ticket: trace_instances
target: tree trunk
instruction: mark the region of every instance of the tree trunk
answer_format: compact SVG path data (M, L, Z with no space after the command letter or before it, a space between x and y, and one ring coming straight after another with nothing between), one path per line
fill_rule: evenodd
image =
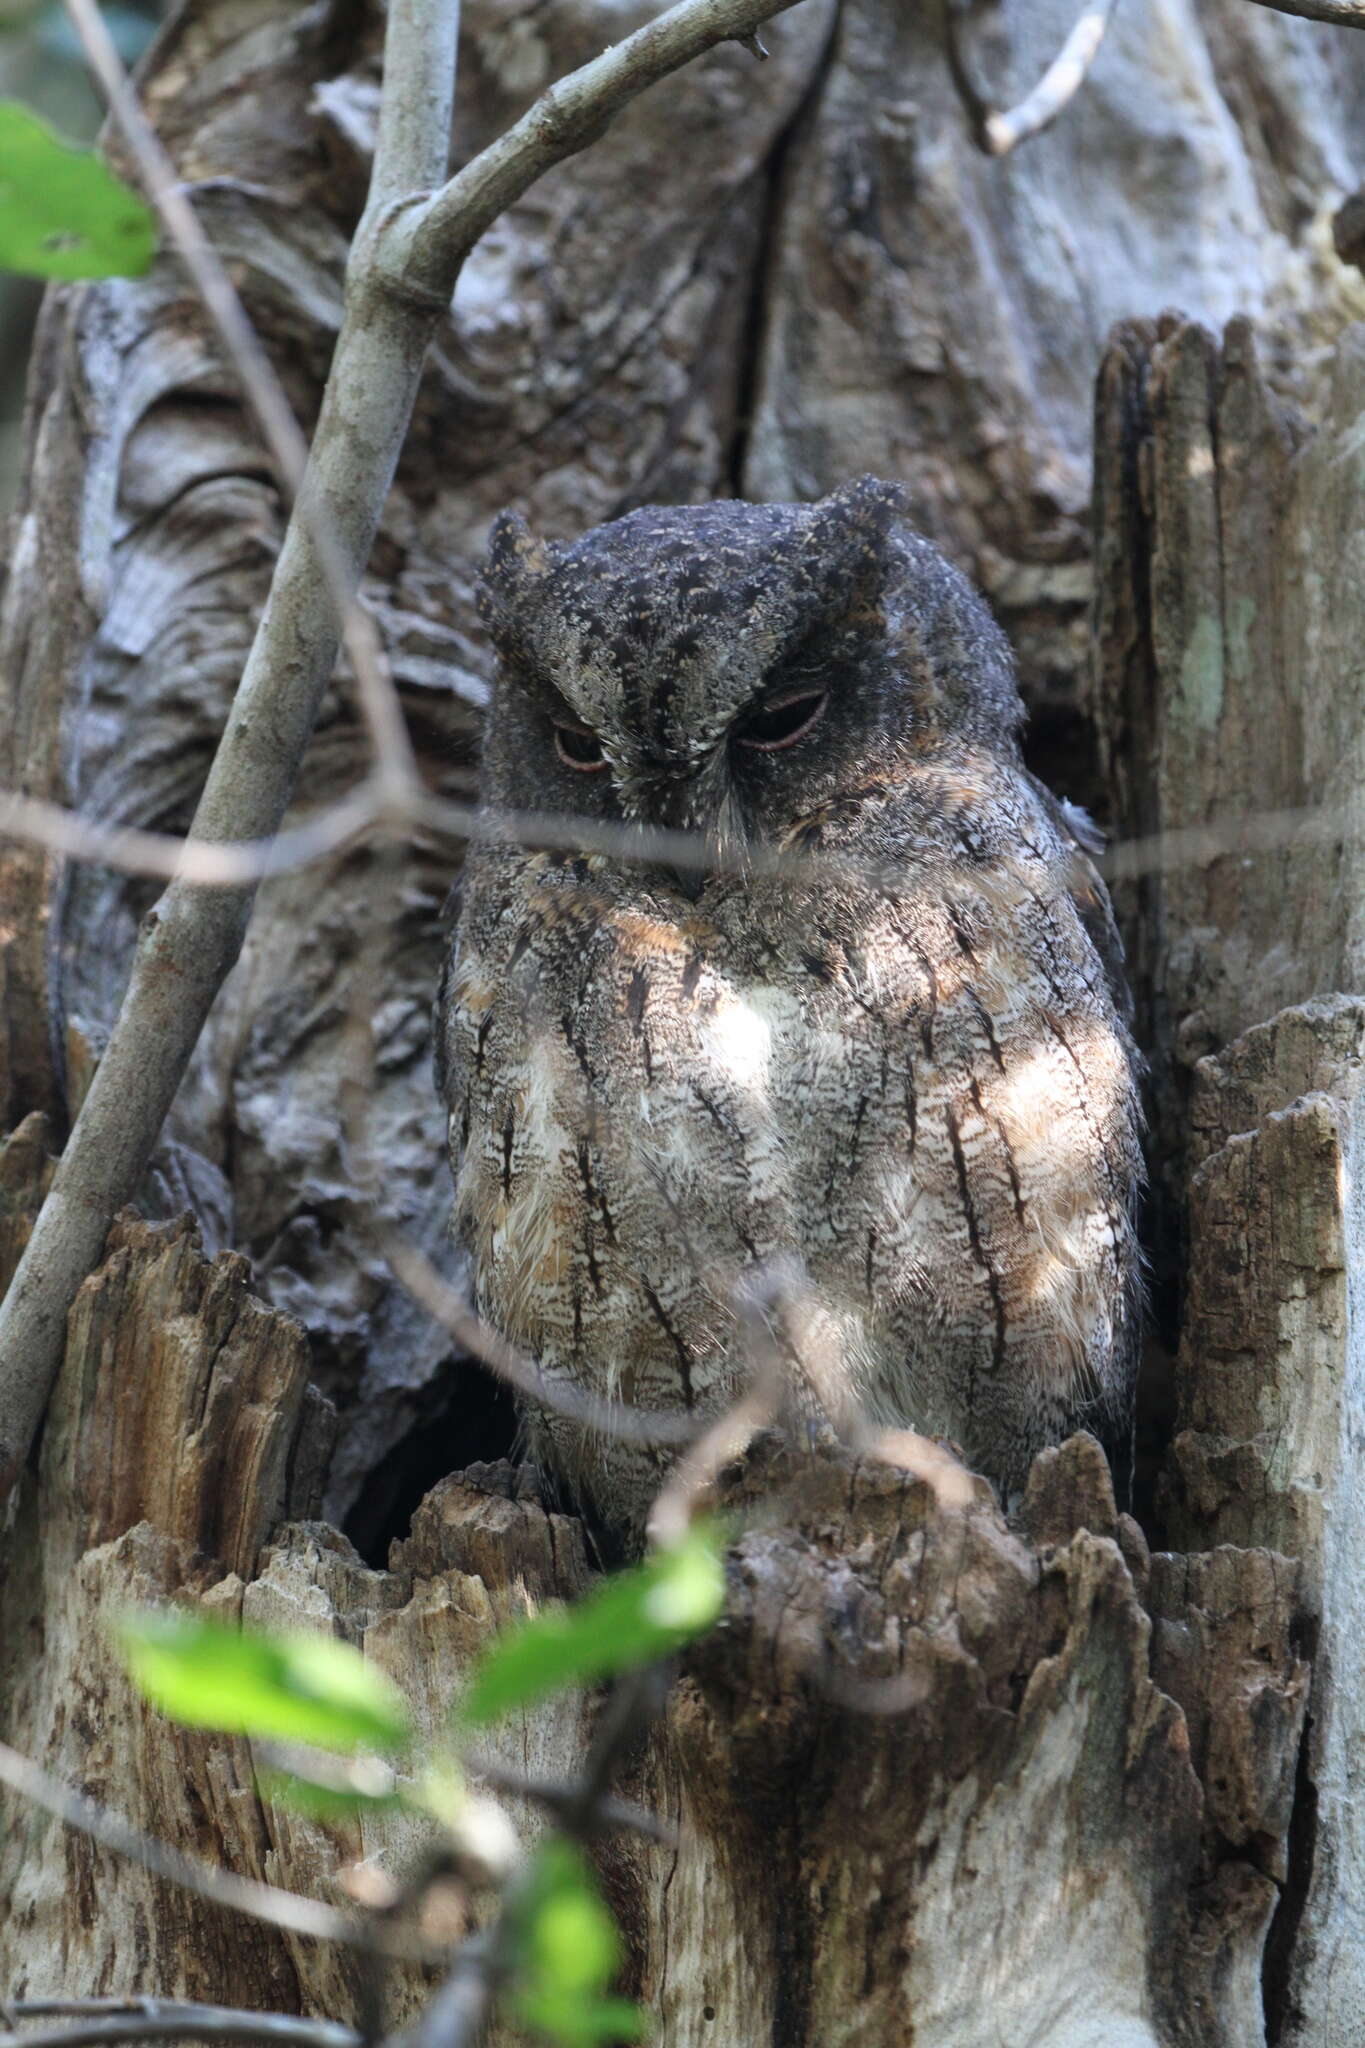
M771 28L769 64L728 48L638 101L600 143L544 180L474 252L432 360L366 586L432 785L466 791L488 668L471 587L489 517L511 499L558 535L653 499L810 496L865 468L905 479L919 520L986 589L1019 650L1039 770L1159 856L1118 891L1151 1071L1154 1329L1136 1498L1155 1556L1087 1438L1040 1458L1014 1527L981 1485L965 1515L893 1469L763 1446L732 1490L764 1508L733 1549L728 1623L694 1653L628 1787L679 1827L677 1849L614 1840L602 1854L634 1981L668 2045L1145 2044L1356 2043L1365 2009L1365 1851L1350 1770L1365 1724L1360 1296L1365 1260L1355 1133L1365 1028L1354 791L1363 786L1357 421L1365 415L1364 282L1332 249L1331 211L1360 175L1365 39L1228 1L1134 0L1120 11L1086 90L1052 131L1001 163L975 153L927 10L888 0L807 0ZM419 844L393 869L365 850L267 885L142 1197L72 1310L63 1379L5 1545L0 1602L0 1734L122 1813L233 1868L328 1896L340 1854L410 1855L403 1833L342 1838L260 1800L246 1747L174 1730L134 1702L106 1631L128 1600L184 1596L257 1621L333 1628L392 1670L433 1726L499 1621L591 1577L583 1531L527 1494L510 1467L507 1405L385 1275L348 1176L335 1103L364 905L382 883L390 917L372 1128L394 1214L438 1258L449 1198L427 1025L453 859ZM171 830L186 822L268 578L281 512L236 398L173 261L147 278L52 292L33 364L25 482L0 613L0 783ZM379 16L351 1L289 13L272 0L192 0L148 62L147 101L307 418L316 410L374 123ZM8 1802L0 1863L0 1994L155 1991L353 2017L358 1989L341 1952L224 1915ZM147 886L5 848L0 1277L7 1277L113 1013ZM470 155L556 75L655 10L586 0L545 10L477 0L467 7L455 148ZM1073 0L1011 0L972 19L974 64L1003 103L1029 87L1070 28ZM312 746L301 812L360 772L364 743L343 674ZM566 1700L504 1738L517 1767L560 1776L582 1755L593 1704ZM1169 838L1225 819L1262 821L1262 842ZM415 1971L394 1980L394 2013L416 2010L427 1989ZM1227 338L1159 312L1171 300Z

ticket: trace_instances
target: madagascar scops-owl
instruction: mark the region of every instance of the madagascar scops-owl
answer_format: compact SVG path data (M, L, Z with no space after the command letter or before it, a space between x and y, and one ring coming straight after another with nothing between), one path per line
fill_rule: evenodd
M1138 1320L1134 1210L1140 1167L1138 1103L1115 935L1083 815L1058 802L1021 764L1022 711L1006 640L964 578L907 523L897 488L865 478L812 505L730 503L636 510L565 547L538 541L509 516L494 528L482 602L499 663L482 773L486 807L694 833L704 866L644 861L623 848L543 851L485 838L469 848L457 933L440 998L437 1054L456 1177L455 1230L471 1258L479 1311L554 1379L648 1408L715 1410L745 1382L735 1303L746 1272L774 1261L801 1275L801 1316L784 1320L795 1406L943 1435L1010 1493L1036 1451L1082 1423L1113 1436L1129 1405ZM639 1527L667 1455L606 1439L559 1415L528 1412L531 1450L609 1523Z

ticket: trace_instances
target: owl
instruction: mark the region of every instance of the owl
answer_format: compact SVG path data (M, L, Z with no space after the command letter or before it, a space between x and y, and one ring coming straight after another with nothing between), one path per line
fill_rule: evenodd
M1009 1496L1020 1488L1033 1455L1080 1424L1119 1439L1129 1412L1139 1321L1135 1211L1141 1168L1137 1080L1117 936L1084 814L1058 801L1022 765L1022 710L1006 640L969 584L908 522L898 488L866 477L811 505L729 503L636 510L564 546L534 539L513 515L494 526L481 601L499 665L486 734L481 801L489 813L553 815L556 832L479 836L468 851L457 927L438 1002L438 1080L449 1114L456 1237L468 1253L479 1311L554 1381L642 1408L716 1412L750 1373L737 1302L754 1270L799 1273L799 1311L781 1321L793 1409L842 1425L909 1427L950 1440ZM671 1456L534 1407L524 1417L531 1453L601 1522L638 1532Z

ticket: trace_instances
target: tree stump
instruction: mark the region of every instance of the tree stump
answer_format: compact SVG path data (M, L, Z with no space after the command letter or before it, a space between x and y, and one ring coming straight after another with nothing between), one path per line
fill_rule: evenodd
M1332 245L1334 197L1359 183L1365 41L1228 1L1122 8L1086 92L1050 134L998 165L973 152L931 19L883 0L808 0L774 27L769 65L728 49L653 92L500 222L474 254L440 338L365 586L432 786L467 791L488 665L470 594L487 522L510 499L556 535L654 499L816 494L865 467L904 479L921 522L986 589L1019 648L1039 767L1128 837L1218 827L1221 851L1162 863L1119 891L1152 1079L1155 1292L1175 1385L1143 1538L1085 1438L1040 1458L1013 1527L981 1485L964 1511L894 1468L764 1445L729 1486L740 1517L725 1623L689 1657L628 1788L678 1826L678 1848L612 1840L601 1870L629 1939L631 1982L671 2048L1048 2042L1050 2048L1356 2043L1365 1993L1350 1761L1364 1714L1355 1587L1361 1476L1356 1110L1362 1019L1355 794L1361 783L1357 589L1365 285ZM106 1629L128 1600L184 1598L258 1622L332 1629L386 1665L434 1729L492 1628L590 1580L585 1536L499 1464L508 1418L377 1260L340 1138L336 1078L377 860L358 852L267 887L141 1196L72 1310L61 1386L2 1548L0 1733L127 1817L232 1868L327 1897L340 1861L372 1854L401 1869L415 1838L390 1822L336 1835L261 1798L247 1746L170 1728L134 1699ZM280 509L232 387L172 262L144 279L53 291L34 363L25 483L0 608L0 780L105 816L174 830L186 820L278 546ZM190 0L147 63L147 101L306 418L316 409L375 116L377 13ZM188 1899L7 1798L0 1854L0 1992L159 1992L351 2016L357 1988L345 1954ZM0 1263L10 1271L112 1014L148 885L5 849ZM453 860L428 845L406 850L392 903L372 1132L397 1220L439 1257L448 1195L427 1028ZM522 110L542 84L652 11L598 0L533 11L471 0L455 133L462 159ZM1033 82L1072 24L1071 0L1009 0L971 29L1001 99ZM502 1736L517 1767L562 1774L583 1754L596 1702L558 1700ZM301 811L359 773L362 741L343 672L311 749ZM1225 818L1306 815L1302 831L1226 847ZM415 2012L428 1987L417 1970L395 1979L394 2013ZM1157 310L1170 299L1219 327L1225 342ZM1099 372L1093 536L1089 395Z

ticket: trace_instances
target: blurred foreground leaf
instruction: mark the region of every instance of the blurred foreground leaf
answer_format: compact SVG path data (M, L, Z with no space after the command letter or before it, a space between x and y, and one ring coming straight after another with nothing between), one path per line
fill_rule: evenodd
M332 1757L332 1770L276 1763L256 1770L256 1784L262 1797L319 1820L345 1820L359 1813L399 1809L404 1803L402 1792L392 1770L375 1757L367 1755L343 1763Z
M52 280L66 281L122 275L141 276L149 268L156 251L155 219L147 207L95 154L68 145L29 109L13 101L0 101L0 268Z
M713 1525L698 1525L675 1547L634 1568L614 1575L576 1604L550 1611L509 1629L475 1668L469 1689L455 1712L457 1725L475 1729L572 1685L583 1685L670 1655L710 1627L722 1611L725 1590L721 1532Z
M602 1899L590 1867L577 1847L561 1838L548 1840L538 1852L514 1931L515 1987L510 2003L518 2021L568 2048L601 2048L601 2044L638 2041L647 2032L647 2016L631 2002L606 1995L621 1962L621 1943L613 1917Z
M308 1633L264 1635L177 1610L154 1610L126 1620L120 1633L129 1668L142 1691L164 1714L187 1725L349 1753L362 1746L390 1752L408 1740L409 1722L404 1700L388 1678L350 1646L334 1638Z

